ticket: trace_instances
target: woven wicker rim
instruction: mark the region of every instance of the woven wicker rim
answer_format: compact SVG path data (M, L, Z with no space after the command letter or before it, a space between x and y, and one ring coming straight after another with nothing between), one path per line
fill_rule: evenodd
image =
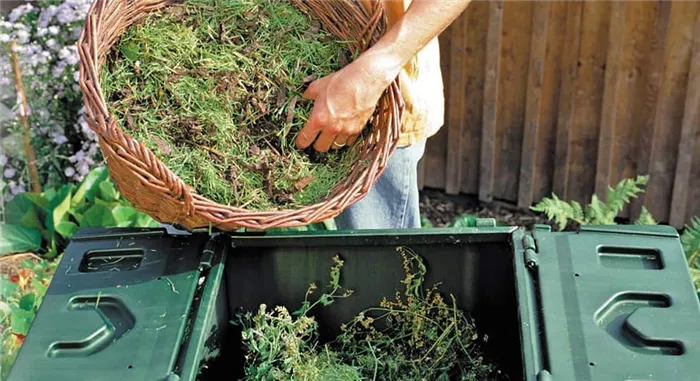
M370 121L371 132L359 148L359 160L345 180L337 184L325 200L296 209L256 211L218 204L196 193L194 189L179 178L156 157L150 150L120 129L115 119L108 111L99 80L99 74L107 53L129 26L140 21L149 13L182 1L170 0L96 0L90 7L78 43L80 62L80 83L86 111L87 124L95 132L112 179L120 191L136 208L163 223L171 223L189 230L208 227L226 231L243 228L261 230L273 228L302 226L323 221L336 216L349 206L363 198L385 169L389 156L396 150L404 105L397 78L387 89L378 103L375 115ZM299 9L320 22L323 28L342 39L356 41L351 48L354 52L363 52L380 37L386 25L385 10L380 1L324 0L290 0Z

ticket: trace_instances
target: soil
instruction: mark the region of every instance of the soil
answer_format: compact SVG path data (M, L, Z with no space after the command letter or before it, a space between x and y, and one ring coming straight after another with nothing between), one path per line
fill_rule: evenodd
M464 214L472 214L482 218L494 218L498 221L510 226L524 227L530 229L536 224L546 224L556 228L554 223L548 220L546 216L533 212L521 210L514 206L502 202L484 203L480 202L477 197L465 195L448 195L441 191L432 189L424 189L420 195L420 203L421 213L436 227L444 227L450 224L458 217Z

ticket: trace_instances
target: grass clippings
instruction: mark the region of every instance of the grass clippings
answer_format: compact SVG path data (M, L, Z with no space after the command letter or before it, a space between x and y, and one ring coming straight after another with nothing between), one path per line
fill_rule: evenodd
M285 307L278 306L270 310L265 304L254 314L249 312L237 315L236 323L242 327L242 341L245 351L245 380L291 379L352 381L361 380L405 380L410 381L439 380L485 381L508 380L507 376L484 358L479 346L485 338L478 334L474 321L457 307L453 296L447 302L437 290L437 284L427 290L423 286L426 270L421 258L409 248L398 247L404 267L403 293L397 292L395 300L383 299L377 307L367 309L342 326L340 335L331 342L323 345L318 342L318 322L308 313L318 305L328 306L337 299L350 297L353 292L340 286L340 271L344 262L336 257L327 291L312 303L309 298L318 288L312 284L300 309L290 314Z
M125 31L108 56L101 75L102 89L110 111L124 131L149 148L172 171L199 194L217 203L255 210L271 210L308 205L327 197L335 185L348 175L355 159L356 150L350 147L321 154L310 148L302 152L293 145L296 134L308 119L313 102L302 97L304 89L311 81L340 69L351 59L346 41L337 40L289 2L269 0L187 0L151 14Z

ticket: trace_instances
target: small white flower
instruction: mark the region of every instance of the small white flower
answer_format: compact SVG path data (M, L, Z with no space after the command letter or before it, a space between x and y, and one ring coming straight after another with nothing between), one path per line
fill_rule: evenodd
M57 26L50 26L48 29L49 34L54 35L54 36L58 34L60 30Z
M0 34L0 42L6 43L10 41L10 39L9 35L5 34Z
M0 155L0 166L4 166L7 165L8 161L7 156L3 155Z
M18 43L22 44L26 44L29 40L29 36L30 37L28 32L24 30L20 30L16 32L16 37L18 41Z
M64 173L67 177L71 177L74 176L76 172L74 168L72 167L67 167L64 169Z

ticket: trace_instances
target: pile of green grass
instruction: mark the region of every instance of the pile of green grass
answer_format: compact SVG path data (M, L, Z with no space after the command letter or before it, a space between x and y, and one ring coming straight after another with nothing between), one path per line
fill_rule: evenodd
M109 54L101 74L102 89L109 108L123 130L148 147L178 176L200 194L218 203L256 210L269 210L307 205L327 197L334 185L347 176L355 160L356 150L351 148L321 154L310 148L302 152L293 146L296 135L307 119L314 103L300 96L310 81L338 70L350 60L346 41L339 41L287 1L267 0L188 0L153 13L127 30Z

